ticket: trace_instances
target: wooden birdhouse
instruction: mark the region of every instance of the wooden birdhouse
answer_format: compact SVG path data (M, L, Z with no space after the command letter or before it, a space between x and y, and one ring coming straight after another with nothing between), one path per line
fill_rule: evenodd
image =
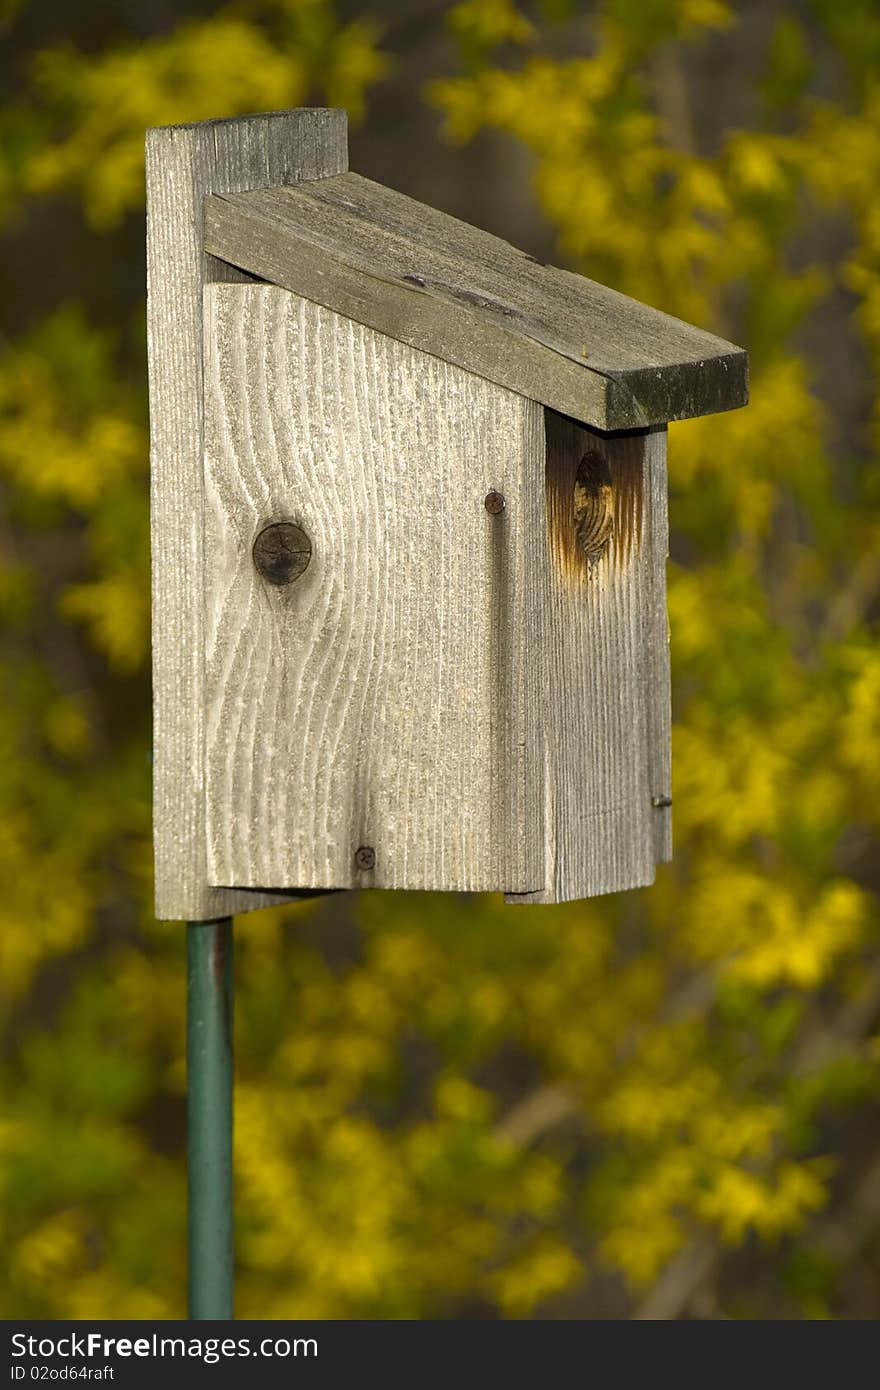
M347 170L345 112L299 110L148 132L148 253L154 579L155 819L158 917L206 920L265 905L305 890L358 887L502 891L514 902L556 902L648 884L671 851L670 713L666 587L666 422L745 404L748 362L742 349L575 274L542 264L503 241Z

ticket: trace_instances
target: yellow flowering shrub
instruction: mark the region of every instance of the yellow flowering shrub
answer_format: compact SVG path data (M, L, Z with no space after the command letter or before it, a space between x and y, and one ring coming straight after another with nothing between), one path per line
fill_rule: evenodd
M752 403L745 412L671 426L672 554L669 595L674 677L675 859L650 890L561 907L511 910L492 897L375 894L310 902L242 919L237 934L237 1309L242 1317L626 1316L630 1314L826 1317L858 1309L876 1235L876 1124L880 1075L877 865L880 860L880 458L880 216L880 23L871 0L813 0L811 26L783 13L754 74L750 127L701 131L692 90L702 53L732 43L741 7L721 0L456 1L440 16L460 55L424 92L453 142L495 129L528 152L535 200L558 236L558 257L596 279L746 343L752 356ZM0 369L0 615L6 644L0 676L0 968L3 981L0 1146L0 1312L9 1317L176 1317L185 1303L184 956L182 928L153 922L150 906L147 446L141 303L119 302L114 324L90 305L87 283L4 344ZM0 200L10 228L49 199L76 210L97 259L129 254L125 220L142 209L144 126L322 100L361 112L389 67L377 18L341 22L330 0L240 0L159 36L87 52L55 45L33 53L23 95L0 114ZM826 387L811 322L847 349L865 379L855 422ZM833 102L812 76L820 56L842 75Z

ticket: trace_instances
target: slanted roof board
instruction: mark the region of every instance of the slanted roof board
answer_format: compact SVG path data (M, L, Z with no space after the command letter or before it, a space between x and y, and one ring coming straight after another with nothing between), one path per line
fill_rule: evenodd
M500 239L358 175L347 173L303 184L206 198L205 249L211 254L392 336L604 430L628 429L734 408L747 400L747 359L744 350L576 274L542 264Z

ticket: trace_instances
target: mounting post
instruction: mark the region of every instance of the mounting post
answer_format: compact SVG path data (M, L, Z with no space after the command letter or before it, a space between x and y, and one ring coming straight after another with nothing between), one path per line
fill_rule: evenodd
M189 1315L192 1320L227 1320L233 1318L233 1189L232 1166L233 1093L233 1029L232 918L187 925L188 984L187 1077L188 1083Z

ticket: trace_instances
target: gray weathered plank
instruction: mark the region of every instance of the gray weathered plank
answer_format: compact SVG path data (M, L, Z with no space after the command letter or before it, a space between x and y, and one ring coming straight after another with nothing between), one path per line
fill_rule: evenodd
M656 830L657 816L667 828L670 814L651 805L655 789L668 790L668 657L665 652L665 429L604 436L547 410L546 562L543 601L547 625L543 712L547 791L546 821L548 878L543 891L524 897L510 896L512 902L560 902L652 883L656 857L666 857L668 829ZM611 524L578 529L575 506L591 491L596 509L610 508Z
M543 411L538 404L272 285L206 286L206 632L208 841L210 881L224 885L371 886L466 890L537 889L544 882L543 785L538 675L543 617L537 579L544 473ZM266 524L293 521L312 541L312 557L303 574L287 587L267 582L252 563L253 540ZM490 489L504 494L505 510L492 516L483 503ZM375 868L357 868L357 848L374 850Z
M241 194L222 194L207 199L205 227L206 249L228 262L406 342L604 430L629 429L738 407L747 400L747 358L743 349L582 277L538 262L502 240L351 172L298 187L271 187Z
M346 113L315 109L156 129L147 132L147 249L153 575L154 728L154 836L156 856L156 910L158 918L204 920L262 906L273 900L266 895L209 888L206 872L204 788L204 687L202 403L202 284L205 279L243 280L248 277L204 254L203 198L211 192L232 192L337 174L347 168Z
M649 778L653 812L654 854L657 862L668 862L672 859L671 716L670 640L666 598L666 566L668 555L668 496L666 454L666 430L661 427L646 440L645 466L647 471L644 562L648 699Z

